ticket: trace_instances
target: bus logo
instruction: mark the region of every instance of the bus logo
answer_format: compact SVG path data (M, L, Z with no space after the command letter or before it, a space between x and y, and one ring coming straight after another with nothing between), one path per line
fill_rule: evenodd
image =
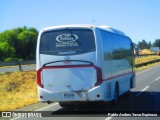
M59 55L65 55L76 54L76 51L70 51L66 52L58 52Z
M62 35L58 35L56 38L57 41L60 42L73 42L77 40L78 38L78 36L74 34L60 34Z

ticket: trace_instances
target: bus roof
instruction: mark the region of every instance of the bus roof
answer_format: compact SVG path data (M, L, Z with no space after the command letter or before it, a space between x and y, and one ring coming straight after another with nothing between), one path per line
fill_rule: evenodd
M104 29L108 31L119 35L126 36L125 33L119 30L112 28L108 26L98 26L99 28Z
M95 28L96 26L95 25L85 24L70 24L72 25L67 25L53 26L42 29L42 31L55 29L64 28L74 27L83 28Z
M70 24L72 25L68 24L70 25L63 25L57 26L53 26L42 29L42 31L49 31L54 29L65 28L73 27L84 28L98 28L103 29L110 32L123 36L127 36L124 34L125 33L121 31L110 27L108 26L97 26L89 24Z

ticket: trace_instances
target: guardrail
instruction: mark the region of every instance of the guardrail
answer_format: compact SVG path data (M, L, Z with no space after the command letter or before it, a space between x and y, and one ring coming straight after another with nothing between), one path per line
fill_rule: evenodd
M36 61L34 60L24 60L20 62L13 62L15 61L11 62L0 62L0 66L2 67L3 66L9 66L20 65L18 64L22 65L35 64L36 64Z

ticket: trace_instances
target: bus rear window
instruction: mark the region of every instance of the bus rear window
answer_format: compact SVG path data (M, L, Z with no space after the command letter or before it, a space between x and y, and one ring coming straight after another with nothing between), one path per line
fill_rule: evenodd
M86 53L95 51L95 40L94 35L92 30L88 29L65 29L61 30L58 30L46 32L42 34L40 42L40 54L57 55L74 55Z

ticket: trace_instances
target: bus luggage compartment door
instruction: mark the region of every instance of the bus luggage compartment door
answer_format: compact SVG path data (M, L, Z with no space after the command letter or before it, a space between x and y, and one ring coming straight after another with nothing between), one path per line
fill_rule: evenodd
M44 87L44 89L49 90L47 91L60 92L64 92L79 91L88 90L94 87L96 82L97 77L96 76L96 69L95 71L94 67L88 66L89 67L84 66L86 67L81 66L83 67L78 66L80 67L75 66L75 67L72 66L68 68L66 67L57 68L43 69L41 76L42 74L42 79Z

